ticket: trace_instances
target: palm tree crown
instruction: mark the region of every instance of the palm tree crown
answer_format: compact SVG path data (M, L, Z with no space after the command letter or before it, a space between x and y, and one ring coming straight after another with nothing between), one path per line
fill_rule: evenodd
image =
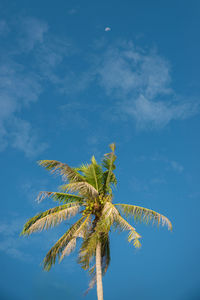
M84 270L88 270L91 276L90 289L97 282L97 289L98 299L103 299L101 276L105 274L109 265L110 259L109 232L112 226L116 229L128 231L128 242L132 243L136 247L140 247L140 240L141 236L136 232L135 228L124 219L123 214L127 217L133 216L135 221L151 222L163 225L167 225L170 230L172 229L171 222L164 216L152 210L137 206L119 203L115 205L112 201L113 198L112 191L117 182L114 172L116 156L115 153L115 144L110 145L111 153L105 154L101 164L98 164L93 156L90 164L84 164L77 168L73 168L64 163L53 160L42 160L38 163L52 173L60 174L66 183L59 188L59 192L51 192L43 191L38 194L38 202L47 197L51 198L60 204L53 208L39 214L28 220L23 229L21 235L29 235L34 232L50 228L75 215L80 213L80 217L64 234L49 251L44 259L43 264L45 270L49 270L58 258L60 262L65 256L70 254L75 249L77 239L80 238L82 242L79 252L78 258L78 262Z

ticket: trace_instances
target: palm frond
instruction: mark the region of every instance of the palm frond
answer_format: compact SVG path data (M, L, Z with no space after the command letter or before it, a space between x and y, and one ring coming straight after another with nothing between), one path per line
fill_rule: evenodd
M85 292L84 295L85 297L92 288L93 290L94 285L95 287L96 281L96 268L95 264L91 266L89 270L90 279L88 288Z
M83 164L77 169L88 183L92 185L98 192L100 192L102 188L102 183L103 171L102 166L97 164L95 157L93 156L91 160L91 164Z
M83 170L83 171L86 181L93 185L98 191L99 192L101 191L102 187L103 171L102 166L98 164L94 156L92 156L91 160L91 164L87 166L87 169Z
M45 270L49 271L53 264L55 264L56 260L56 258L59 258L65 248L68 244L74 237L74 235L84 221L86 217L82 216L77 222L72 225L69 229L55 244L48 252L43 261L43 266Z
M77 202L82 203L83 199L81 196L75 195L64 193L59 192L55 192L41 191L38 196L36 200L39 202L43 201L46 198L51 198L55 201L59 201L57 202L62 203Z
M67 191L75 192L84 197L89 197L94 198L98 197L98 191L90 184L84 181L80 182L75 182L66 184L61 186L60 188L62 191L69 192Z
M84 178L74 169L76 168L72 168L65 163L62 163L58 161L54 160L41 160L37 162L39 163L38 164L44 167L52 173L56 174L60 174L63 178L64 180L68 179L71 183L72 182L84 181Z
M112 151L111 153L105 154L102 162L103 167L107 170L104 173L104 192L110 192L110 184L112 184L116 185L117 181L114 172L113 174L113 170L117 167L115 167L114 163L116 159L115 150L115 144L111 144L110 147Z
M74 232L73 237L69 243L66 246L62 252L62 254L60 258L60 262L61 262L63 258L67 255L68 255L75 249L76 245L76 239L79 237L83 237L88 228L88 226L90 222L90 218L91 214L89 214L84 221L76 231Z
M133 243L135 247L140 247L139 237L140 238L142 237L136 232L135 228L130 225L125 219L123 219L116 207L110 202L107 202L106 204L106 208L105 217L111 225L115 224L115 227L123 231L126 230L130 231L129 232L128 241Z
M65 204L48 210L42 213L37 214L37 215L29 220L28 221L24 226L23 230L21 234L24 235L28 235L34 233L32 232L40 231L44 229L48 229L55 226L56 225L60 224L62 221L75 215L79 212L80 208L80 204L77 202L72 202L74 203Z
M78 262L84 270L86 270L90 269L91 264L95 256L96 249L96 245L97 245L99 239L98 234L94 231L96 230L91 230L91 232L89 232L87 236L83 241L83 242L79 251Z
M143 222L147 224L151 222L152 223L157 223L158 225L167 226L169 230L172 230L172 225L169 219L163 215L160 214L152 210L142 207L134 205L122 204L115 204L120 210L123 213L128 217L133 216L135 221Z
M72 251L74 251L76 247L76 243L77 237L75 237L71 239L64 249L61 256L59 260L60 263L66 255L70 255Z
M92 162L90 166L92 174L93 174L94 181L95 185L94 185L98 192L100 193L102 191L103 177L103 171L102 166L98 164L94 156L93 156L91 160L91 162Z
M133 245L137 248L139 248L141 245L139 238L141 238L141 236L136 232L135 228L130 225L126 220L119 215L118 215L115 221L116 225L121 229L119 230L125 231L123 230L129 231L128 240L129 243L133 242Z

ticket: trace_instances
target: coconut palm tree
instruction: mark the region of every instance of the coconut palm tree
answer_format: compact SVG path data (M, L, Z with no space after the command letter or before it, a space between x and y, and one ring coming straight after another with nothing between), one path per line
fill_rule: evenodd
M121 231L128 230L128 242L132 243L136 247L140 247L140 240L141 236L136 232L135 228L124 219L123 214L127 217L132 216L135 221L141 221L147 223L151 222L160 225L167 225L170 230L172 229L171 222L164 216L152 210L134 205L124 204L118 203L114 205L112 191L117 182L114 172L116 156L115 153L115 144L110 145L111 152L104 155L102 163L98 164L93 156L90 164L84 164L77 168L73 168L64 163L53 160L43 160L39 161L39 165L43 166L52 173L56 173L61 175L65 183L60 187L58 192L51 192L43 191L39 193L38 202L47 197L51 198L59 203L59 205L44 212L40 213L28 220L23 229L21 235L29 235L35 232L50 228L80 213L80 217L64 234L49 251L43 261L43 266L45 270L50 270L57 260L61 261L65 256L70 254L75 249L77 240L81 239L82 242L79 249L78 262L82 268L89 271L91 278L89 289L97 284L97 294L98 300L103 300L103 294L102 277L106 272L109 265L110 259L109 232L112 227Z

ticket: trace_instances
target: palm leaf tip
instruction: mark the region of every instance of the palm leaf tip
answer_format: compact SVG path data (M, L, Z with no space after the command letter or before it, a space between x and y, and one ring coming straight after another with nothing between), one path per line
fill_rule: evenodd
M116 179L115 174L112 172L114 171L116 167L114 163L115 163L116 157L115 152L114 154L115 146L114 144L111 144L110 147L112 151L111 153L104 154L103 160L102 161L102 165L106 170L104 173L103 179L104 183L104 192L111 192L111 187L114 183L115 186L117 182Z
M23 228L19 235L20 237L25 235L26 234L24 226Z
M148 209L143 207L135 206L137 205L122 204L118 203L120 204L115 204L123 214L124 214L128 217L134 217L134 220L137 222L143 222L147 224L152 223L152 224L156 223L159 225L163 226L167 226L169 230L172 230L172 224L168 218L163 215L156 212L150 209Z
M171 222L167 217L163 216L162 217L162 226L165 226L165 224L168 228L168 230L172 231L172 223Z
M115 143L111 143L109 146L113 153L114 152L115 152L116 147Z
M69 181L74 182L83 181L83 178L76 169L71 167L65 163L60 162L55 160L41 160L37 162L39 163L38 164L42 166L48 170L53 174L58 174L62 176L64 180L68 179Z
M91 162L96 165L97 163L97 162L94 155L93 155L91 159Z

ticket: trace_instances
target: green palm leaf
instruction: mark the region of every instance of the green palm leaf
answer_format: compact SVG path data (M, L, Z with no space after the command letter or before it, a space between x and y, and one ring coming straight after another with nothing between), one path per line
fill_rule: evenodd
M95 256L96 246L98 242L99 238L97 232L96 234L94 227L88 234L83 241L80 249L78 258L78 262L84 270L86 270L90 269L92 261L93 261Z
M79 202L81 204L83 202L83 198L81 196L75 195L64 193L59 192L55 192L41 191L38 196L37 199L38 202L40 202L46 198L51 198L55 201L56 201L64 203L74 202Z
M42 160L38 161L38 164L44 167L52 173L62 175L64 180L68 179L71 182L75 182L82 181L85 179L73 168L69 167L66 163L62 163L58 161L54 160Z
M55 264L57 256L59 258L61 254L70 241L73 239L75 234L80 227L86 217L82 216L77 222L73 224L70 228L56 243L48 252L43 261L43 266L45 270L49 271L52 265Z
M165 226L166 225L170 231L171 229L172 231L172 225L169 219L163 215L160 214L152 210L142 207L134 205L122 204L115 204L120 210L123 213L128 217L133 216L135 221L137 221L144 222L148 224L149 222L156 223L159 225Z
M126 220L119 215L118 215L115 220L117 227L121 228L119 229L123 231L125 231L123 230L129 231L128 240L129 243L133 242L133 245L137 248L139 248L141 245L139 238L141 238L141 236L136 232L135 228L130 225Z
M98 191L90 184L84 181L80 182L75 182L66 184L61 186L60 188L62 191L69 192L67 191L75 192L79 194L84 197L95 198L99 197L98 196Z
M91 160L92 163L90 164L84 164L80 167L78 169L82 174L87 182L93 186L98 192L100 192L102 188L103 170L101 166L102 165L98 165L94 156L93 156Z
M42 213L37 214L36 216L32 218L25 224L22 232L21 235L28 235L34 232L43 230L44 229L48 229L55 226L56 225L60 224L62 221L75 215L79 212L80 208L80 204L78 202L74 202L74 203L65 204L48 210Z
M63 258L67 255L68 255L75 249L76 245L76 239L79 237L84 237L88 228L88 227L90 223L90 218L91 214L89 214L85 219L84 221L76 231L75 231L71 240L65 247L62 252L62 254L60 258L60 262L61 262Z
M107 218L109 218L111 223L115 225L115 227L123 231L125 230L129 231L128 241L131 242L133 242L134 246L137 247L137 248L141 246L139 239L141 237L136 231L134 227L133 227L123 218L122 217L117 209L113 204L108 202L107 204L107 208L106 213Z
M116 185L117 181L114 172L113 174L113 170L117 167L115 167L114 163L116 159L115 150L115 144L111 144L110 147L112 151L111 153L105 154L102 162L103 167L107 170L104 173L104 193L111 192L110 188L110 184L112 184Z

